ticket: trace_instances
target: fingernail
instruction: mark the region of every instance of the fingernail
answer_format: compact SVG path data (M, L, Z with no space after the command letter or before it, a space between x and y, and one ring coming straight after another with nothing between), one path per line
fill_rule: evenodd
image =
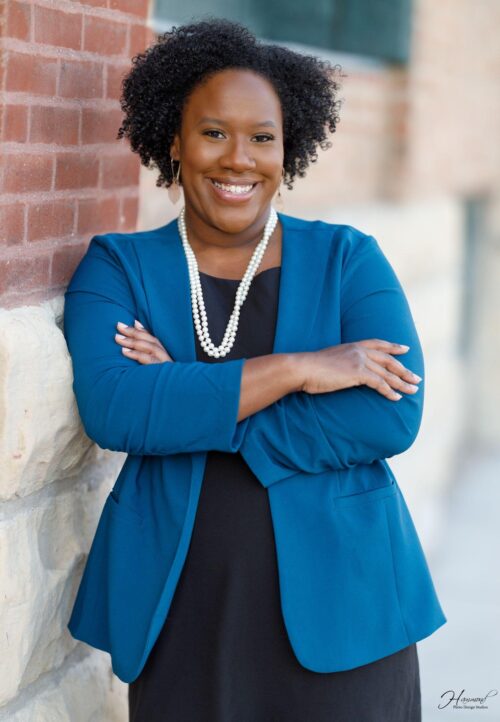
M117 325L119 328L124 329L128 328L128 327L125 323L121 322L118 322Z
M413 378L417 381L421 381L422 379L421 377L416 374L413 374Z
M134 322L137 327L141 329L144 329L144 327L138 320L134 320L136 321Z
M115 334L116 338L123 340L127 337L121 334Z
M400 347L405 349L408 350L409 350L410 347L408 345L400 344L399 345Z

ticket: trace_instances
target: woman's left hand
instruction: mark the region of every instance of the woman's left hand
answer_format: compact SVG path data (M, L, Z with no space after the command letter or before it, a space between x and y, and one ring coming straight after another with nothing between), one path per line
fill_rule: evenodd
M128 326L120 322L117 323L118 332L115 336L115 341L122 346L122 353L126 356L134 359L142 364L162 363L168 361L172 362L173 360L158 339L151 334L136 320L133 326Z

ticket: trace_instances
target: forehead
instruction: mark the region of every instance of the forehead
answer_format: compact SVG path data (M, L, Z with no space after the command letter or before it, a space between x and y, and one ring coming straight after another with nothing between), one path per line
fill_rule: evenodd
M252 122L257 123L268 120L273 120L278 128L281 124L282 119L280 100L271 82L253 71L241 69L228 69L216 73L204 80L195 87L187 99L183 113L183 121L190 123L199 122L201 118L207 116L223 119L228 122Z

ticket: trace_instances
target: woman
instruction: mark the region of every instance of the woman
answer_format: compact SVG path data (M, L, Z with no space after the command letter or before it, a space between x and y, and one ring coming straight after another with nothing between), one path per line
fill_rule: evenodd
M374 239L349 226L304 221L273 212L272 202L283 178L290 189L337 125L337 84L326 62L258 42L243 26L218 19L174 28L138 58L124 83L122 105L127 117L118 135L126 135L146 165L152 161L161 171L157 184L184 190L184 207L175 221L151 232L94 236L66 292L65 333L73 360L75 395L86 432L103 447L130 454L105 504L68 627L75 637L111 653L114 671L129 684L130 722L226 722L415 722L421 719L417 642L445 622L408 510L385 458L407 449L417 434L422 410L422 355L402 287Z

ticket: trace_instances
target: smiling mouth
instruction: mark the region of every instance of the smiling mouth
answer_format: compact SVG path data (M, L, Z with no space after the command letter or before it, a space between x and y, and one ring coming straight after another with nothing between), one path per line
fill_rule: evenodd
M214 179L210 178L211 183L220 193L226 197L242 197L249 196L257 185L257 183L239 184L235 184L223 183Z

